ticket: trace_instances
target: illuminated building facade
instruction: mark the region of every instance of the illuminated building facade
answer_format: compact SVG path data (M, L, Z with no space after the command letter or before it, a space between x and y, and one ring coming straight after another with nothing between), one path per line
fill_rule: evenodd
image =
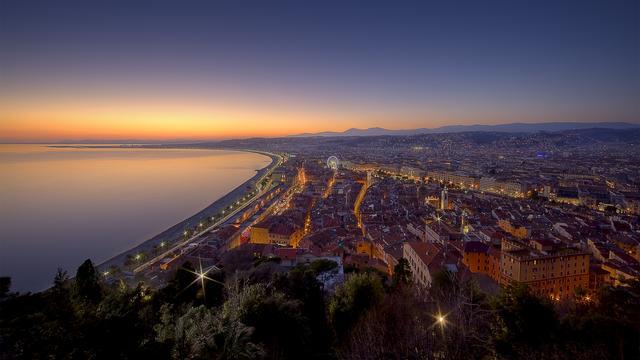
M528 285L534 294L551 297L556 300L573 296L578 288L589 289L589 271L590 257L589 253L569 248L556 248L552 245L544 244L534 244L528 245L518 241L503 240L502 244L500 269L501 273L500 281L502 284L521 283Z

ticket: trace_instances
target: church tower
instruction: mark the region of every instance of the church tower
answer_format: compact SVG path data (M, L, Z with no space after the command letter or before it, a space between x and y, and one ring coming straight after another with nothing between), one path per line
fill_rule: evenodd
M443 210L447 209L448 207L448 194L447 187L445 186L441 193L440 204L440 209Z

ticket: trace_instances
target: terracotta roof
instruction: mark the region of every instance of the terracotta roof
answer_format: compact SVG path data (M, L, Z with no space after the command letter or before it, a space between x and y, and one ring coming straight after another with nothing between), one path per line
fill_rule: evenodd
M275 234L279 235L290 236L296 231L296 227L294 225L286 223L275 223L277 224L272 224L269 228L269 232Z
M295 260L298 252L298 249L294 248L277 248L274 254L284 260Z
M429 265L433 260L437 256L441 249L438 245L432 243L426 242L408 242L407 245L411 247L416 253L425 265Z

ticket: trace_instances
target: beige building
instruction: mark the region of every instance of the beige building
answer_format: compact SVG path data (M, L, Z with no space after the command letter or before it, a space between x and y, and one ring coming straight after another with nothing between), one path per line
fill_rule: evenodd
M250 228L250 242L260 244L275 244L287 246L297 247L304 234L304 229L283 218L273 216L255 225Z
M589 289L589 269L590 257L589 253L584 252L569 248L558 248L547 243L535 242L528 244L521 242L503 240L502 245L500 270L501 272L500 283L509 284L514 282L527 284L535 294L550 297L556 300L573 296L577 288Z

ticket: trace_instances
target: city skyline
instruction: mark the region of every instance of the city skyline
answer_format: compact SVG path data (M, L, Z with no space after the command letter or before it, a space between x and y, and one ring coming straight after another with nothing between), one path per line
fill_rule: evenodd
M0 265L0 359L334 359L567 360L640 359L640 0L402 0L295 0L1 0L0 5Z
M112 3L99 5L69 1L55 4L44 2L6 2L1 5L0 58L3 82L0 92L0 142L15 142L102 139L177 140L211 140L260 136L273 137L315 132L377 127L392 129L430 128L453 125L564 121L579 122L620 121L637 123L640 119L639 45L638 4L632 1L547 3L543 2L506 3L502 2L465 3L465 12L455 5L410 3L399 6L378 3L258 4L250 7L224 2L194 2L185 7L163 2Z

